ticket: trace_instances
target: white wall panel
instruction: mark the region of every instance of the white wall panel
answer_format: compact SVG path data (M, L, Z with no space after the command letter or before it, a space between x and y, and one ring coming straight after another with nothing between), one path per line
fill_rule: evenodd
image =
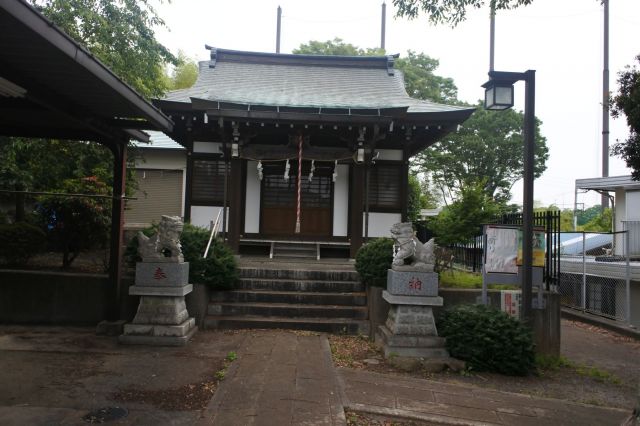
M191 224L202 227L208 229L211 221L215 221L219 211L222 210L222 206L191 206ZM221 212L219 219L220 223L219 227L222 228L222 224L223 216ZM227 231L228 229L228 216L227 218Z
M208 153L219 154L223 143L217 142L199 142L195 141L193 144L193 152L198 153Z
M257 161L247 161L247 168L246 196L245 205L245 222L244 233L259 233L260 208L261 186L257 172Z
M349 165L344 165L340 164L337 166L338 176L334 185L333 223L333 236L347 236L348 226L349 193Z
M375 213L369 212L369 230L368 237L391 237L390 230L393 224L401 222L401 213ZM365 234L366 213L363 213L363 237Z

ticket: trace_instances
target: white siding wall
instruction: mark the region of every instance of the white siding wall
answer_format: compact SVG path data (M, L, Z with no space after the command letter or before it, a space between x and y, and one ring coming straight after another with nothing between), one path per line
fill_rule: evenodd
M211 221L215 221L219 211L223 209L221 206L191 206L191 224L202 227L208 229ZM222 222L223 218L221 213L219 218L220 222L219 228L222 229ZM228 216L227 218L227 230L228 228Z
M183 170L186 170L186 150L163 150L141 149L141 157L136 159L136 168L147 169Z
M615 192L615 216L614 231L622 231L624 228L623 223L626 219L626 191L622 188L617 188ZM624 255L624 239L623 234L616 234L614 238L615 238L615 242L614 255Z
M626 220L631 221L636 221L640 220L640 191L626 191Z
M348 226L349 191L349 165L344 165L340 164L337 166L338 176L334 185L333 223L333 236L347 236Z
M369 237L390 237L390 229L393 224L401 222L401 213L375 213L369 212ZM363 213L363 237L365 234L365 227L366 213Z
M246 196L245 205L245 222L244 233L259 233L261 187L257 172L257 162L253 161L247 161L247 168Z

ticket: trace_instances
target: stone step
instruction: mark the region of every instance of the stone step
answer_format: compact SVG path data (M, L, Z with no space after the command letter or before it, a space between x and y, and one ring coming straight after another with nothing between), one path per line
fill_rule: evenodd
M235 290L231 291L221 291L212 293L211 302L243 302L276 303L305 304L328 305L366 306L367 301L365 292L311 292L289 291L255 290Z
M366 306L313 305L281 303L227 303L211 302L208 307L208 315L222 315L226 316L235 315L245 315L271 317L275 316L292 318L296 317L301 318L332 318L367 319L368 311Z
M236 290L266 290L292 292L294 291L305 292L335 292L339 293L356 292L361 292L365 291L365 287L363 283L355 281L325 281L298 279L273 279L251 278L242 278L235 283Z
M315 270L306 268L304 269L286 269L258 267L239 267L240 278L254 278L275 279L298 280L333 281L359 281L359 276L355 270Z
M205 327L210 328L233 329L253 328L258 329L291 329L335 333L368 335L369 331L369 322L365 320L356 320L345 318L302 318L249 316L251 315L239 316L210 315L205 318Z

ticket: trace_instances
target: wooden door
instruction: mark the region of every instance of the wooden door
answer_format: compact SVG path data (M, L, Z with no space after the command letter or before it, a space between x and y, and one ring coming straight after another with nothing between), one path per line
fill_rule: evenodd
M284 166L280 164L274 164L264 167L261 195L261 233L265 236L294 237L327 237L332 235L333 182L331 177L332 169L316 165L313 178L309 181L309 164L305 161L303 165L302 175L301 202L301 234L295 234L297 191L297 162L292 162L288 181L284 180Z

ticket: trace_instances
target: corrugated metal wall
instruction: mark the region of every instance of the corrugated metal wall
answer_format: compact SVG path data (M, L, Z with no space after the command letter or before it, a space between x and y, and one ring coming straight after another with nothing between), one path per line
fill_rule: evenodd
M182 208L182 196L183 174L182 170L162 170L136 169L136 176L139 188L135 196L138 200L129 200L126 205L125 216L125 224L142 223L149 224L153 222L159 222L162 215L174 215L181 216Z

